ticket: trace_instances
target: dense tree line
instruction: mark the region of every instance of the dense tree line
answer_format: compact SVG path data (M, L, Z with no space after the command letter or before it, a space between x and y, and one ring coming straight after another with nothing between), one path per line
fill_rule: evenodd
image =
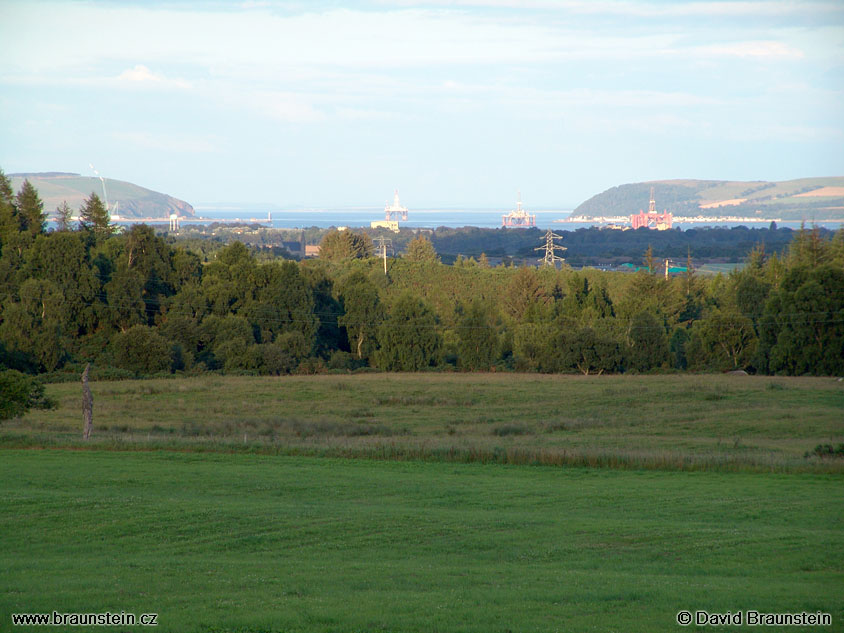
M402 257L389 257L386 275L381 260L373 257L372 241L363 232L335 231L325 234L321 259L300 262L259 257L238 241L202 257L165 240L144 224L116 234L100 199L94 194L86 201L78 227L68 220L48 233L38 193L26 182L16 195L0 171L0 367L31 374L74 374L90 361L100 376L213 371L265 374L375 368L396 372L435 368L596 373L683 370L732 371L792 374L844 374L844 232L798 231L784 254L768 253L761 244L750 252L746 268L727 276L701 277L690 267L684 275L668 278L642 271L632 274L489 265L485 257L461 259L458 265L443 265L432 240L416 235Z
M566 260L575 266L624 263L638 260L650 245L656 258L673 258L681 262L691 248L697 261L740 261L757 243L764 243L769 253L783 254L794 237L794 230L769 225L761 228L733 227L702 227L684 230L655 231L644 228L624 231L593 227L564 232L562 244L567 247ZM535 228L523 229L464 227L456 228L440 227L432 230L401 228L398 234L381 229L364 229L351 233L369 241L378 236L389 237L396 252L407 252L412 242L421 236L428 238L442 262L452 264L462 257L478 259L483 255L497 261L536 262L535 248L543 242L544 231ZM183 228L179 236L167 236L172 243L208 256L226 244L240 240L248 246L260 247L262 253L293 257L280 246L286 242L297 242L303 234L299 231L252 226L207 226ZM318 244L329 234L342 237L342 231L312 227L304 230L304 238L307 244ZM826 240L833 234L825 229L818 229Z

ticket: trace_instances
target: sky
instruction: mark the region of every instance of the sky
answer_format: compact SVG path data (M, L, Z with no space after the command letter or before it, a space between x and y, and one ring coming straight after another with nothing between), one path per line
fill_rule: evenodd
M659 179L779 180L844 174L844 3L840 0L643 1L635 0L429 0L189 2L0 0L0 166L5 172L64 171L93 175L91 164L105 177L129 181L197 204L255 203L289 207L381 206L397 188L408 208L512 207L519 190L526 209L569 208L615 185Z

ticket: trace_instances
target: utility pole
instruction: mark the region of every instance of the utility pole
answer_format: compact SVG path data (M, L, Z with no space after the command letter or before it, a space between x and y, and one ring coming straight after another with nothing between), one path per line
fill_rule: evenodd
M536 251L544 251L544 258L538 260L546 266L551 266L556 268L556 262L563 262L565 261L563 257L557 255L555 251L564 251L568 249L561 245L555 244L554 239L562 239L562 237L548 229L545 235L545 245L535 248Z
M387 238L380 236L374 239L376 246L378 255L383 258L384 274L387 275L387 262L386 260L387 254L388 247L392 253L393 251L392 241L391 238Z

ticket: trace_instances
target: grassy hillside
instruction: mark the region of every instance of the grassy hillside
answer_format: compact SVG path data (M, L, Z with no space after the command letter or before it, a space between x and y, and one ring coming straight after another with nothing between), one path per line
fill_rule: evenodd
M47 172L43 173L9 174L14 190L18 192L25 178L37 189L44 204L45 213L51 214L65 200L72 209L79 209L92 192L103 198L103 187L99 178L70 173ZM105 178L105 184L111 209L118 203L118 214L122 217L168 217L172 212L182 216L194 216L194 208L188 203L165 194L153 191L128 182Z
M751 181L669 180L627 184L612 188L593 197L578 206L572 214L600 216L633 214L648 208L651 187L653 187L657 209L670 211L677 216L704 216L708 217L729 216L780 218L784 220L828 220L844 218L844 177L808 178L777 182Z

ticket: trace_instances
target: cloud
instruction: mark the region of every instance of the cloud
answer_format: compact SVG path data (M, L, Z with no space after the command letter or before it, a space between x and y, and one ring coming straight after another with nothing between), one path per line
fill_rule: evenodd
M132 68L125 70L116 78L118 82L125 85L181 88L186 89L192 87L189 82L179 79L170 79L161 74L152 72L146 65L138 64Z

